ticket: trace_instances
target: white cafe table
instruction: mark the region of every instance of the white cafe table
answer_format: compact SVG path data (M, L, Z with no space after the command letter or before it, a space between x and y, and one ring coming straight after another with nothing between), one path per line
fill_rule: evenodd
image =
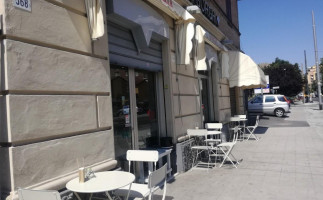
M92 194L95 193L105 192L112 191L125 186L129 185L130 188L135 179L135 177L132 173L121 171L106 171L104 172L97 172L96 171L95 176L83 183L80 183L78 177L73 179L66 184L66 188L69 190L73 191L78 199L81 200L80 196L76 193L90 193L90 199L92 198ZM109 199L112 200L111 196L107 193L106 193ZM128 200L128 195L127 198Z

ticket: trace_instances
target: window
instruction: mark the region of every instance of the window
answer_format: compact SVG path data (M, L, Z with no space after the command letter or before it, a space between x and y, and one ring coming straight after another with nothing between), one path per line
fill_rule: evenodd
M263 101L263 97L262 96L258 96L254 98L253 103L262 103Z
M265 102L275 102L275 97L273 96L268 96L265 98Z
M287 102L287 101L284 96L278 96L277 99L278 97L278 101L283 102Z

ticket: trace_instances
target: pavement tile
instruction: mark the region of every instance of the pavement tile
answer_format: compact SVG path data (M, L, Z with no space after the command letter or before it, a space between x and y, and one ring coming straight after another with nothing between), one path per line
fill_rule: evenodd
M258 141L248 141L238 142L234 152L236 157L243 160L236 170L231 164L227 164L222 168L216 168L208 171L204 170L192 170L176 176L174 182L168 184L167 193L169 200L174 199L230 200L287 200L291 199L302 200L314 199L321 200L323 195L323 111L316 110L306 104L302 104L293 107L289 118L278 119L274 117L265 116L266 120L265 125L259 125L268 128L260 128L266 133L256 135L262 138ZM290 125L300 122L308 123L311 127L294 127ZM284 120L288 121L289 126L283 126ZM270 120L274 120L275 124L270 124ZM156 191L157 194L162 191Z

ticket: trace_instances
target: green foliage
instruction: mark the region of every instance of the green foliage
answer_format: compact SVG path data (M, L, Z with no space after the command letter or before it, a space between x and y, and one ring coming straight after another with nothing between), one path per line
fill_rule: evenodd
M264 68L264 73L269 76L270 87L276 86L279 86L280 88L277 93L283 94L287 96L294 96L301 92L302 90L304 81L303 80L303 76L301 71L297 63L293 65L287 61L276 58L275 61L268 66Z

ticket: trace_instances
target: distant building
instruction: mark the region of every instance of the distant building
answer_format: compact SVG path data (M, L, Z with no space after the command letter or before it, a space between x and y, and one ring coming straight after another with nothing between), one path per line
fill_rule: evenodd
M309 85L313 84L313 83L316 79L316 66L313 66L307 69L307 77L308 83Z
M258 66L262 69L263 69L271 64L269 63L259 63Z

